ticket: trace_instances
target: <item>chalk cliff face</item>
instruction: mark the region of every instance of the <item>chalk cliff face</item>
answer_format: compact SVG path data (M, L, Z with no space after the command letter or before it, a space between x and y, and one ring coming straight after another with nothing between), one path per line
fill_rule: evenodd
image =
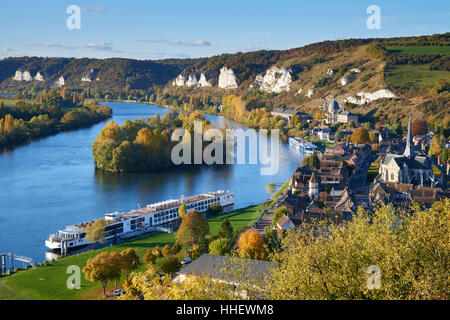
M22 72L18 70L15 72L15 76L13 78L14 80L19 81L32 81L33 79L28 71L26 71Z
M44 79L42 75L41 76L40 72L37 72L37 73L34 78L34 80L39 81L44 81Z
M186 83L186 86L191 87L196 86L198 82L196 76L194 75L189 75L188 79Z
M350 96L345 99L345 101L351 103L360 105L363 104L368 103L375 100L385 98L393 98L397 97L389 90L387 89L383 89L372 93L361 92L357 93L356 97Z
M263 85L264 78L262 74L258 74L255 79L253 83L251 85L250 83L250 88L259 88L257 89L261 88L262 83Z
M15 77L14 75L13 80L20 81L22 81L22 72L17 70L15 73Z
M211 83L209 83L206 79L205 75L202 73L200 77L200 80L198 82L198 86L201 87L210 87L212 86Z
M57 80L55 81L54 86L59 87L61 87L65 85L65 81L63 76L62 76Z
M32 81L33 79L33 78L30 73L29 71L24 71L22 75L23 75L23 80L26 81Z
M292 82L292 78L289 69L283 68L279 68L274 66L268 69L265 74L261 81L262 75L258 75L253 83L253 87L259 87L261 91L279 93L285 91L290 91L290 85Z
M238 88L237 80L231 68L229 69L226 67L224 67L220 69L220 73L218 83L218 87L225 89L234 89Z
M174 82L173 80L173 86L184 86L186 82L186 80L184 76L180 74L181 75L178 75L176 79L175 80Z
M350 77L345 77L341 78L341 82L340 80L342 86L345 86L354 80Z

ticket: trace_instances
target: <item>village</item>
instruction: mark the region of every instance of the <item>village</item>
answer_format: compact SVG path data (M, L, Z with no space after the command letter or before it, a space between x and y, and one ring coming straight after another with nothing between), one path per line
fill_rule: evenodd
M391 204L397 207L406 208L415 203L429 207L435 202L446 198L450 195L447 187L450 170L450 161L443 162L440 156L435 159L425 152L430 148L434 134L430 131L413 136L410 116L406 135L400 135L393 130L377 125L375 129L367 130L371 141L364 143L352 143L352 134L360 128L358 115L351 113L340 107L336 100L332 100L327 106L323 107L326 122L309 128L309 135L330 145L322 149L315 144L301 138L289 137L289 145L304 154L303 164L298 166L289 181L289 189L274 209L282 208L285 213L281 217L275 216L278 220L273 222L278 232L294 229L300 230L302 223L323 220L336 223L351 219L360 207L370 211L380 206ZM313 120L313 116L291 110L276 109L271 114L289 121L295 116L300 116L305 123ZM331 129L333 124L354 124L336 132ZM270 221L273 217L273 213L260 220Z

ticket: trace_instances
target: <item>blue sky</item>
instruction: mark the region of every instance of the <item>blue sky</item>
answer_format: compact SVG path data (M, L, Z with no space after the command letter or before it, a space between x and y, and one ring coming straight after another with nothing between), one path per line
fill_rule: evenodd
M200 57L226 53L264 49L288 49L319 41L352 38L387 37L444 33L450 31L450 5L448 0L418 1L389 1L371 0L337 1L317 0L313 1L293 0L266 1L262 0L196 0L188 1L173 0L169 1L139 0L95 0L91 1L71 0L0 0L0 57L29 55L38 56L89 57L103 58L110 57L123 57L141 59L159 59L175 57ZM65 26L69 15L65 12L69 5L78 5L81 9L81 30L70 30ZM369 30L366 26L367 15L366 10L369 5L378 5L381 10L381 29Z

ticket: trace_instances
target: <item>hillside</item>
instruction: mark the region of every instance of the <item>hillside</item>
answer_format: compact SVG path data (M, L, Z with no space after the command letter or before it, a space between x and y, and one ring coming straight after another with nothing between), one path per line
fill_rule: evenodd
M130 97L177 107L194 103L191 107L200 108L221 104L224 97L233 93L244 98L247 110L265 107L268 111L279 106L313 113L334 98L350 111L363 115L363 121L381 120L394 123L405 122L407 115L411 114L416 118L423 118L430 122L441 121L449 114L448 88L450 63L450 33L440 35L378 39L352 39L322 42L288 50L259 51L246 53L224 54L207 58L190 59L138 60L113 58L109 59L42 58L32 57L0 59L0 93L16 94L25 92L29 94L55 85L55 81L64 77L63 87L76 90L99 89L103 91L95 97L123 98ZM17 71L29 73L24 77L33 78L39 72L44 81L17 81L13 79Z

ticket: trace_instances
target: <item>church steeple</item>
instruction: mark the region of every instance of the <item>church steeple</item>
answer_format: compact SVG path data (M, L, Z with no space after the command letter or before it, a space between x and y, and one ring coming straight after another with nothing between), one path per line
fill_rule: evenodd
M414 156L414 151L411 142L411 115L409 118L408 129L406 145L405 150L403 156L407 157L411 157Z

